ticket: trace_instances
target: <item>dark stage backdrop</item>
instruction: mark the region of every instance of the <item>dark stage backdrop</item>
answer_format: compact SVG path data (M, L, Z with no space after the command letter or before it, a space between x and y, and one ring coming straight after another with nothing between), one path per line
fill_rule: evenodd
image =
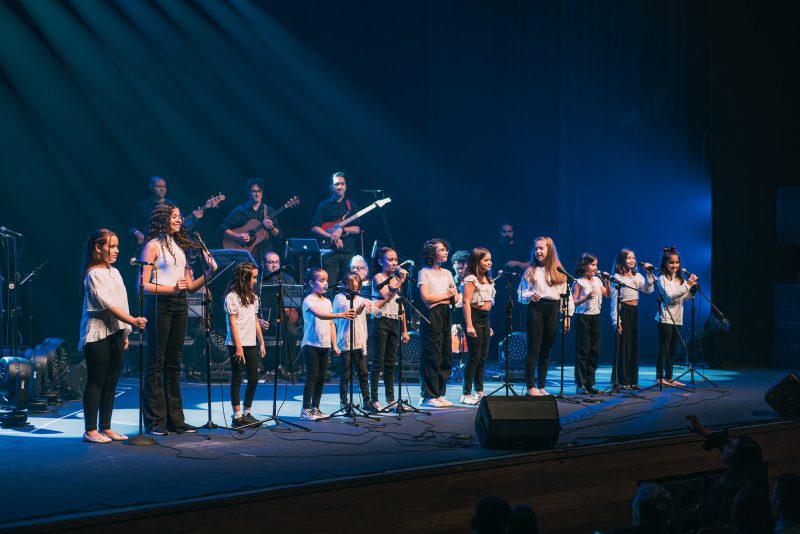
M220 244L216 227L225 213L245 198L244 179L264 176L267 200L272 206L297 193L303 204L281 218L287 236L307 237L314 208L326 195L331 172L345 170L353 196L364 206L371 197L357 193L361 188L385 190L393 201L386 210L400 255L416 258L425 238L443 236L459 249L493 241L500 221L511 221L527 246L536 235L553 236L564 264L571 271L579 252L594 252L608 271L620 246L631 246L642 260L657 262L663 245L680 246L685 266L709 281L711 270L711 188L703 157L710 143L705 68L708 54L699 9L691 2L410 2L402 3L269 1L142 2L86 1L0 2L0 177L0 223L25 234L21 272L51 260L33 286L34 342L51 335L76 343L81 304L79 270L84 239L92 228L105 225L121 233L122 260L136 252L126 229L131 207L147 196L146 180L155 173L168 179L169 195L187 211L218 190L229 196L221 209L207 214L198 227L212 246ZM651 363L657 347L654 297L642 302L641 344L644 363ZM365 248L387 237L379 217L373 213L363 220ZM610 362L612 338L605 305L603 363ZM120 260L119 268L132 286L133 269ZM708 308L700 308L701 326Z

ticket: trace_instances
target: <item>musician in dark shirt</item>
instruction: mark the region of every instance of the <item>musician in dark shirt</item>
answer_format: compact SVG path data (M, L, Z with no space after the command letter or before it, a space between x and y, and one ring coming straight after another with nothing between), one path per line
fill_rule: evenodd
M281 270L281 258L275 251L267 251L261 261L263 277L268 278L262 282L260 299L262 310L262 318L258 320L262 327L267 330L266 335L276 337L276 317L278 313L277 290L279 280L284 287L297 284L290 274L283 272L279 274L271 275ZM298 326L299 312L298 308L284 308L285 314L282 324L282 333L286 335L286 351L282 353L284 358L279 363L279 373L285 376L290 370L294 375L301 371L302 366L297 359L297 342L299 338ZM272 371L274 367L270 366L266 371Z
M323 228L325 224L338 221L359 210L357 203L349 199L346 194L347 188L346 178L343 172L337 172L332 175L331 187L331 196L320 203L313 217L311 230L315 237L330 241L330 251L322 254L322 268L328 272L330 284L337 282L348 271L350 261L356 252L356 237L361 231L358 218L344 227L337 227L330 232Z
M510 223L504 222L499 226L498 239L489 247L492 252L494 276L496 276L499 270L515 273L521 275L529 266L530 248L516 239L514 228ZM503 334L490 337L490 357L495 358L498 353L498 343L505 338L506 330L505 308L508 301L508 282L505 277L498 280L495 285L497 293L495 299L496 304L490 313L490 323L494 331ZM523 311L526 307L519 305L513 305L512 330L518 331L522 330ZM510 280L512 288L512 300L516 299L516 288L519 283L519 277L515 276Z
M148 186L150 193L150 197L135 206L129 227L129 232L136 240L138 245L142 245L148 232L148 226L151 213L156 206L163 203L176 206L176 203L171 200L166 198L167 188L166 180L159 176L154 176L149 179ZM184 220L184 225L187 231L191 231L197 220L203 217L203 210L195 209L192 214Z
M260 226L254 226L253 232L263 228L266 233L265 238L251 251L254 258L263 258L265 253L274 249L275 240L282 236L274 210L263 201L264 191L264 181L260 178L253 178L247 181L248 200L238 206L227 216L219 227L223 235L223 240L237 245L225 248L248 248L252 245L253 235L245 231L235 231L253 220L259 222Z

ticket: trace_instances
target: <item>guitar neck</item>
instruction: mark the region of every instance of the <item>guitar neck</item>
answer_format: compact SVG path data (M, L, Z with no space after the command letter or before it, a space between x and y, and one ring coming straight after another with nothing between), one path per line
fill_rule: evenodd
M338 227L343 227L379 206L379 204L382 205L391 201L392 200L388 198L381 201L375 202L366 207L359 211L355 214L345 219L338 223Z

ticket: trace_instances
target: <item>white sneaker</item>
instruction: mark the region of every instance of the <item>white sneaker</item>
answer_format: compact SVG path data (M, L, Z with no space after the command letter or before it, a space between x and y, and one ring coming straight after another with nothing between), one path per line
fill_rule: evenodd
M302 420L317 420L318 418L317 416L312 409L304 409L301 411L300 418Z
M321 419L326 418L329 416L323 412L317 407L312 409L313 412L316 417L316 419Z
M440 396L437 400L445 407L450 407L454 406L454 403L450 401L445 397L444 396Z
M469 405L476 405L481 401L475 397L471 395L462 395L460 399L460 403L462 404Z
M438 398L428 398L430 399L420 398L420 406L434 408L440 408L445 407Z

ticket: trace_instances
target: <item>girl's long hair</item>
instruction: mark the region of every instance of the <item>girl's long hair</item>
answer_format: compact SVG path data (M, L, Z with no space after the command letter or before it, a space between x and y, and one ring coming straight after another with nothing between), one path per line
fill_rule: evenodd
M628 254L635 254L633 250L628 248L622 248L618 254L615 263L613 273L623 275L629 272L632 274L636 274L638 272L635 264L631 270L627 268L626 261Z
M477 278L478 282L492 284L494 283L491 276L490 271L478 272L481 270L480 265L481 260L491 252L487 249L482 247L475 247L470 254L467 263L465 275L473 275ZM482 279L486 281L482 282Z
M533 284L533 275L535 267L542 267L545 271L545 277L548 285L553 286L559 285L566 282L566 276L558 271L559 267L563 268L558 256L555 244L551 238L547 236L542 236L534 239L531 252L530 265L526 270L523 276L530 286ZM540 266L535 257L535 244L539 241L544 241L546 246L547 253L544 262Z
M674 255L678 256L679 266L678 270L676 274L677 279L683 283L684 279L681 272L682 264L679 252L675 246L671 246L669 247L664 247L660 264L660 272L669 279L670 277L667 268L667 264L672 256Z
M225 293L226 295L231 292L237 295L240 301L243 306L249 306L255 303L256 296L250 283L257 268L253 263L247 262L240 263L235 266L233 274L227 286Z
M172 257L175 265L177 265L177 259L172 249L170 240L168 239L169 233L170 219L172 212L176 207L170 204L163 203L156 206L153 210L149 219L148 236L148 240L156 239L162 243ZM180 230L171 236L176 243L184 252L193 251L197 252L202 250L200 244L190 239L184 226L181 224Z
M86 241L84 257L82 265L82 283L91 268L104 263L102 256L97 250L97 244L101 249L109 243L111 238L116 236L116 233L106 228L97 228L91 232ZM84 294L83 283L82 284L82 294Z

